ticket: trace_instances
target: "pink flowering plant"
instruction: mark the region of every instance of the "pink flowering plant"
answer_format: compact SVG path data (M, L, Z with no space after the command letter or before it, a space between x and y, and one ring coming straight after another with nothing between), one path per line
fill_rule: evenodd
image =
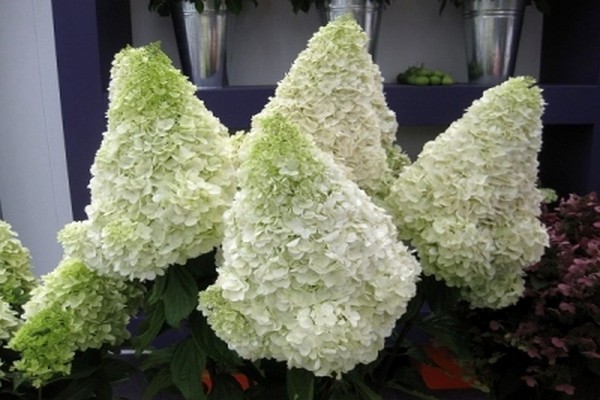
M464 322L470 326L470 335L474 359L474 373L481 382L487 386L496 399L510 399L519 398L553 400L557 399L597 399L600 395L600 388L597 383L600 376L600 202L597 193L591 193L585 196L571 195L554 207L546 207L541 218L547 226L550 237L550 246L540 261L530 266L526 271L526 288L523 296L515 305L494 311L480 309L463 311Z

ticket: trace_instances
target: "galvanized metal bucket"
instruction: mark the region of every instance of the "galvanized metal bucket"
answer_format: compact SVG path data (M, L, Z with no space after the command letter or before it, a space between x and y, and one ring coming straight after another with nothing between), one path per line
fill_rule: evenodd
M527 0L465 0L463 4L463 14L469 83L488 85L496 85L514 74L525 8L528 2Z
M182 0L174 4L171 11L176 40L181 62L182 70L199 89L206 88L222 87L228 85L226 66L226 34L227 12L224 1L209 0L204 2L204 9L203 13L198 13L193 2Z
M375 57L377 43L377 39L379 34L382 8L382 2L370 0L325 0L319 8L321 19L324 25L338 17L347 14L351 14L369 37L368 50L374 59Z

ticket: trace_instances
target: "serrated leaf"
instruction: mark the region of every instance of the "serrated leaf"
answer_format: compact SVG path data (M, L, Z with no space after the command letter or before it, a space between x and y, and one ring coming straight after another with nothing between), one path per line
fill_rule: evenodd
M296 368L288 369L286 378L288 398L291 400L299 400L314 399L314 385L315 377L313 373L305 369Z
M160 391L165 389L173 385L173 382L170 370L168 368L164 368L159 371L153 377L148 384L144 392L143 399L146 400L150 400L154 398Z
M170 369L174 383L187 400L202 400L206 399L201 379L206 363L206 356L203 351L198 347L191 336L176 345L172 359Z
M198 295L199 291L195 281L192 275L185 267L176 265L168 269L166 280L166 286L163 295L163 301L166 321L171 326L177 328L182 320L188 316L196 308L198 301Z

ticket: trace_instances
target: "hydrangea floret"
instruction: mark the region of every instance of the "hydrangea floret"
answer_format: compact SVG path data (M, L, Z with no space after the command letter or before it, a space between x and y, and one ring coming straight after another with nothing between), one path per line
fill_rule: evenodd
M10 348L20 353L21 358L13 363L13 367L27 377L35 387L41 387L44 383L57 376L68 375L71 371L71 363L75 354L75 347L70 341L72 316L58 305L55 304L40 311L35 318L23 325L15 334L9 343Z
M16 233L8 222L0 220L0 300L3 300L14 307L18 307L27 301L30 292L37 284L36 279L32 271L31 258L29 250L23 246Z
M532 78L516 77L488 90L466 110L465 114L434 140L426 143L417 160L403 171L393 185L388 199L402 238L410 241L417 250L423 266L424 273L445 281L447 285L460 288L463 297L475 307L501 308L515 302L524 291L523 268L539 260L548 242L547 232L539 220L542 195L536 184L538 168L537 156L541 146L541 117L544 107L541 91Z
M42 284L33 290L31 299L23 306L25 322L8 344L11 348L22 353L22 360L14 366L39 385L51 377L70 373L70 364L76 351L92 348L97 349L105 345L118 345L131 336L127 328L131 316L136 312L141 302L143 290L139 283L99 274L77 259L64 259L53 271L42 277ZM50 336L46 339L38 337L46 335ZM52 330L56 326L57 332Z
M13 332L17 330L21 323L21 321L18 317L16 311L11 308L10 304L4 301L0 297L0 347L4 347L4 346L12 336ZM2 358L0 358L0 378L3 378L5 375L4 369L2 368L4 364ZM0 388L2 385L1 380L0 382Z
M111 73L107 130L94 160L90 185L92 203L85 209L89 219L66 226L60 236L67 257L81 259L90 267L107 274L117 274L132 279L153 279L172 264L183 264L186 260L210 251L221 242L222 234L222 215L231 202L235 188L235 182L228 131L195 95L196 88L174 66L156 43L137 48L125 48L115 56Z
M410 162L399 146L394 145L398 126L395 114L387 105L383 89L383 78L378 66L374 63L367 49L368 38L355 19L348 15L338 18L321 28L310 39L305 50L300 53L283 79L278 84L274 95L261 113L256 118L269 113L280 113L285 115L304 132L310 134L321 149L332 152L337 162L347 167L348 177L371 194L378 194L386 191L394 168L399 169ZM388 163L388 154L394 159Z
M21 320L19 318L15 310L12 309L9 303L1 299L0 300L0 344L7 341L11 336L12 334L20 325Z
M257 119L240 152L239 188L231 209L225 213L225 235L222 247L222 261L215 284L200 294L199 307L218 336L243 357L250 359L271 358L286 362L288 366L308 369L318 376L338 375L352 369L358 364L373 361L415 292L421 268L417 260L402 242L398 241L396 229L389 214L372 202L369 196L347 177L330 153L320 150L311 136L304 133L282 115L275 114Z

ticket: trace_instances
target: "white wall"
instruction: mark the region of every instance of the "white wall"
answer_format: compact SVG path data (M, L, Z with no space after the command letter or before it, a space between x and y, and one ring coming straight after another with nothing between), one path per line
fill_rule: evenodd
M0 196L3 218L11 224L25 246L31 250L35 273L41 275L55 268L62 255L62 250L56 239L56 232L72 219L64 148L52 20L51 2L35 0L1 0L0 5Z
M458 9L449 5L441 16L438 11L440 3L436 0L396 0L384 10L376 60L387 82L393 82L397 74L411 65L423 63L432 68L438 68L450 73L459 81L465 82L467 78L462 23L462 18ZM314 8L307 14L301 12L295 15L288 0L259 0L258 7L250 6L234 19L230 32L228 50L229 81L231 85L273 84L281 79L297 55L305 46L308 39L319 27L320 19ZM141 45L160 39L164 49L178 65L178 57L170 20L149 12L145 0L132 0L132 21L134 45ZM542 16L534 7L527 7L517 65L516 74L538 76L541 38Z

